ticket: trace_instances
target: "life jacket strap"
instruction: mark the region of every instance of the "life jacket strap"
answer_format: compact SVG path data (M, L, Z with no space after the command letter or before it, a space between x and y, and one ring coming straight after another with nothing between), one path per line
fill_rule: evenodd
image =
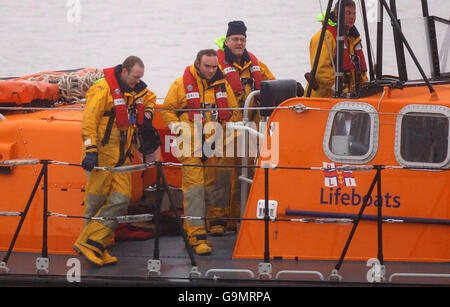
M114 109L110 109L112 110L106 111L104 112L103 116L107 116L109 117L107 125L104 136L101 143L102 143L102 146L104 146L108 144L109 142L112 129L114 123L115 115Z

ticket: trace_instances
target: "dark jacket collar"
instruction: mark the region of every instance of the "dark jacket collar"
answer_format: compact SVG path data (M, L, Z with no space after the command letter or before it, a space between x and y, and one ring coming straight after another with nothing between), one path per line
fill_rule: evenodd
M213 84L216 82L223 80L225 80L225 77L220 68L218 68L214 76L210 81L210 82L208 83Z
M244 53L242 59L243 62L239 64L236 57L226 45L224 45L225 59L229 64L236 63L240 65L251 60L246 48L244 51Z
M133 89L129 87L122 81L120 77L122 70L122 64L118 64L120 65L115 66L114 72L119 85L122 92L126 92L130 93L134 91L135 93L139 93L146 89L147 87L146 83L141 80Z

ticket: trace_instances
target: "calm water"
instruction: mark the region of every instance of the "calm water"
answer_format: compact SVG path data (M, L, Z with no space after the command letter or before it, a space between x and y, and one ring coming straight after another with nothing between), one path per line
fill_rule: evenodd
M198 49L215 48L214 40L226 33L228 20L244 20L248 28L248 48L270 67L277 78L293 78L305 84L303 74L310 69L308 48L310 37L321 28L315 18L327 4L327 0L247 0L243 1L229 0L224 1L210 0L155 0L151 1L133 0L42 0L38 1L20 0L0 0L0 37L2 42L0 50L0 76L20 76L38 72L89 67L100 68L116 65L130 54L141 56L146 65L144 80L159 97L164 97L172 81L182 74L185 66L192 64ZM419 0L398 0L399 16L404 17L416 17L421 15ZM430 0L430 13L447 19L450 14L450 0ZM372 21L374 17L373 0L366 0ZM362 34L362 27L359 23L359 29Z

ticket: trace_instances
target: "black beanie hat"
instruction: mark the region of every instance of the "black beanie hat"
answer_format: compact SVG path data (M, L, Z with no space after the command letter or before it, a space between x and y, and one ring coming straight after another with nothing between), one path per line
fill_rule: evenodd
M246 31L247 29L243 21L232 21L228 23L228 30L226 36L227 37L231 35L240 34L245 36L246 38Z

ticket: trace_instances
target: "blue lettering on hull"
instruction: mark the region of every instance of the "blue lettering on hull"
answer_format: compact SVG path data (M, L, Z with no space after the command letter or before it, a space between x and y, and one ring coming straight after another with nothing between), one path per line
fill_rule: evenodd
M336 205L353 206L357 206L362 205L366 197L356 193L354 187L351 191L351 193L344 193L342 189L338 187L334 191L332 187L328 191L321 187L320 202L321 204ZM389 208L399 208L401 204L400 200L400 196L393 195L388 192L382 195L382 203L384 207ZM378 196L368 196L367 202L367 206L373 205L378 208L379 201Z

